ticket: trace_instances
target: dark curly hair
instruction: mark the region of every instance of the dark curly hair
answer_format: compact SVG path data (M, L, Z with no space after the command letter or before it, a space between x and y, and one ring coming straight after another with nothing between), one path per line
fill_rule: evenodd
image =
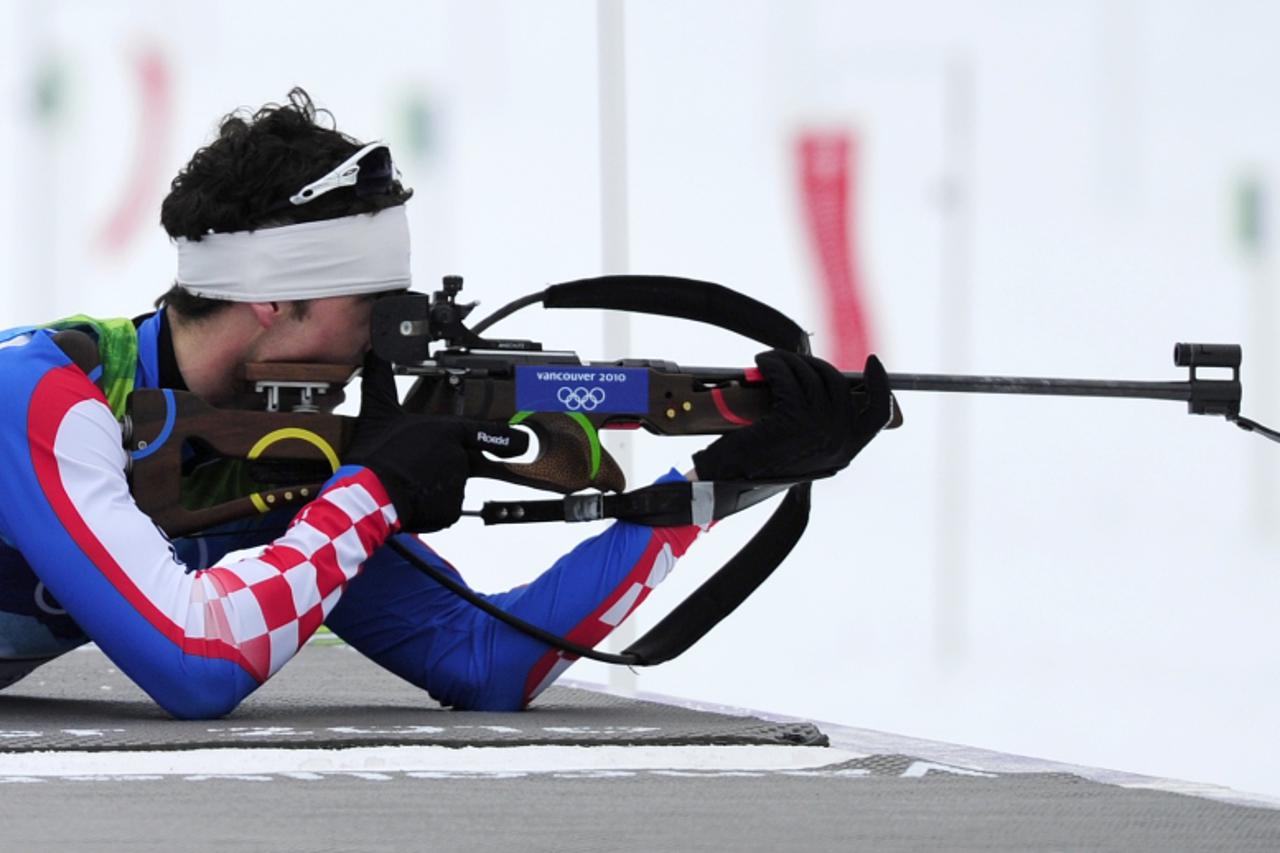
M296 87L289 91L286 104L267 104L256 111L238 110L222 118L216 140L199 150L179 172L161 206L161 224L170 237L199 240L204 234L242 231L372 212L405 203L413 193L394 180L386 194L358 197L351 187L339 188L297 207L283 203L303 186L319 178L361 148L361 143L336 129L331 112L316 108L307 91ZM156 304L168 304L184 317L195 319L209 315L226 306L227 302L194 296L175 284Z

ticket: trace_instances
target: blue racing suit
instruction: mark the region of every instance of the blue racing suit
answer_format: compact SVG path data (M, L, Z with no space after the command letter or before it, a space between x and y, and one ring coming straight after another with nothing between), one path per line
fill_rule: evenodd
M24 328L0 332L0 451L6 489L0 505L0 689L44 663L90 640L170 714L184 719L225 715L291 658L322 623L375 662L422 688L444 705L473 710L515 710L524 706L572 663L572 658L516 632L440 587L382 544L396 534L424 559L456 576L457 572L417 537L401 534L394 507L376 476L366 468L346 465L293 518L281 518L267 536L226 536L170 541L133 502L126 475L127 458L118 421L130 388L182 387L162 310L131 322L75 318L54 325L84 331L98 341L103 367L86 374L55 344L51 328ZM582 543L529 584L487 598L515 615L588 646L598 644L663 578L700 532L697 527L654 528L620 522ZM227 553L254 544L266 545L260 554L217 566Z

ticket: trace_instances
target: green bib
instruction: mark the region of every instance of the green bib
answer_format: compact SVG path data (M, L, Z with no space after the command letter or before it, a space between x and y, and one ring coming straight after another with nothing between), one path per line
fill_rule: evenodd
M43 328L61 331L71 329L83 331L94 337L98 345L103 371L97 383L103 392L114 415L118 419L123 417L128 396L133 391L138 359L137 331L130 319L124 318L102 319L92 318L85 315L76 315L44 325Z

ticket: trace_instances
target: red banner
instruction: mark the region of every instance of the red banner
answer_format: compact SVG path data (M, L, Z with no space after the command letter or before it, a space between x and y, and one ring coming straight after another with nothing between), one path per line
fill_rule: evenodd
M863 283L860 277L853 236L856 223L854 216L857 140L851 131L800 131L796 146L805 220L820 273L826 308L827 328L816 349L841 369L860 370L871 351L869 321L862 297Z
M99 245L109 253L117 253L123 250L144 226L152 222L155 216L157 194L166 187L167 177L162 173L172 121L172 75L166 58L157 47L146 45L133 60L139 98L139 118L134 138L133 162L121 196L108 216L98 236Z

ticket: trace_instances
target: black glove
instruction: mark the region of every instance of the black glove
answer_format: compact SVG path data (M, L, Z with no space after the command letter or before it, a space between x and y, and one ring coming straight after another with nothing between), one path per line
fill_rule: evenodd
M814 357L778 350L758 354L756 361L772 395L772 409L754 424L726 434L692 457L700 480L739 480L823 477L843 469L891 419L894 407L885 370L875 355L868 356L864 370L864 399L855 399L851 382L831 364Z
M354 438L342 462L370 468L379 478L395 506L403 531L426 532L447 528L460 518L466 480L470 475L472 462L482 449L503 457L515 457L526 451L529 442L524 432L490 422L442 416L405 413L399 404L391 365L369 352L363 364L361 405Z

